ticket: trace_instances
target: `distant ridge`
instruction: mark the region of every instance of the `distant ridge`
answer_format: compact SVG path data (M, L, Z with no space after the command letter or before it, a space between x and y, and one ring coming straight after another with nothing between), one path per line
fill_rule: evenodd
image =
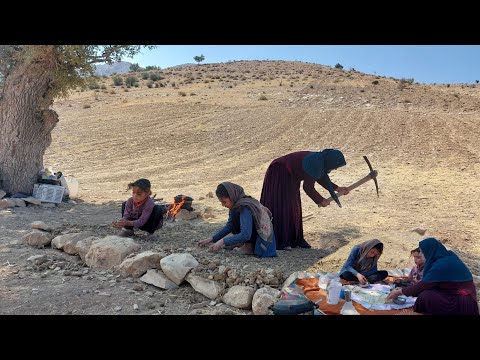
M133 64L129 62L125 62L121 61L123 62L118 62L111 64L113 65L104 64L100 65L96 65L95 75L100 76L109 76L115 74L122 74L130 72L130 66Z

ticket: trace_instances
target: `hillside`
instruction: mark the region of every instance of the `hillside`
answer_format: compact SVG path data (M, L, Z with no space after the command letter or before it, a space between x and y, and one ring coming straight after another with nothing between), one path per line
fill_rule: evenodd
M232 181L242 185L247 193L259 199L265 170L274 158L293 151L338 148L344 152L348 165L331 173L332 180L343 187L351 184L369 172L362 156L366 154L379 174L380 198L376 196L373 182L369 182L342 198L343 209L334 205L320 209L302 192L305 237L314 249L281 251L278 258L264 260L235 258L224 252L213 255L196 248L195 253L222 261L229 257L240 266L271 267L283 271L284 277L297 270L338 271L354 243L377 237L385 243L385 251L379 262L383 268L404 267L410 265L409 253L423 237L411 231L415 226L427 229L426 236L435 236L458 253L476 275L480 274L479 203L480 109L480 87L473 85L425 85L403 80L363 74L354 70L347 71L310 63L277 61L238 61L218 64L195 65L152 71L162 78L153 82L137 72L138 87L114 86L111 77L97 80L104 89L75 91L69 99L57 101L54 106L61 120L53 132L53 141L45 156L45 164L77 178L80 182L79 203L66 212L55 209L56 219L50 221L65 229L69 227L112 234L108 224L119 217L119 202L127 199L126 184L144 176L151 180L154 194L168 201L178 194L186 194L194 198L193 206L202 211L209 208L214 217L199 219L162 230L158 248L195 247L196 242L211 235L227 219L227 212L215 198L205 197L222 181ZM26 223L47 216L36 211L34 220L31 213L20 214L11 230L10 235L23 231ZM319 192L326 196L327 192L319 187Z

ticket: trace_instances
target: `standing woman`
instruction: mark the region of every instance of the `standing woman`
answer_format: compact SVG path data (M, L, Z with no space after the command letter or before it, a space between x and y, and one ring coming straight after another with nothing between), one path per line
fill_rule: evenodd
M417 297L414 307L414 312L436 315L479 315L479 309L477 299L476 289L471 272L458 256L452 251L447 250L443 244L434 238L427 238L419 242L419 247L425 258L425 263L423 269L423 276L422 280L415 284L404 288L397 288L391 292L387 298L393 300L400 295L412 296Z
M312 247L304 240L303 231L302 214L300 192L300 185L303 180L303 188L307 195L320 207L326 207L331 203L316 191L314 186L316 182L329 191L330 194L340 207L342 207L334 190L348 194L347 188L338 186L330 181L328 174L331 171L347 164L341 151L334 149L326 149L319 152L302 151L291 153L276 159L271 163L265 175L260 201L265 206L272 212L274 230L277 241L277 249L288 249L296 247L308 248Z

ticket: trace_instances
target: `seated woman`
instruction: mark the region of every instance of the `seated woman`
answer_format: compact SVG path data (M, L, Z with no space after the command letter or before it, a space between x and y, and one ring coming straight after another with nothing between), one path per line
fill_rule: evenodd
M423 270L425 262L425 258L423 254L419 248L417 248L413 250L412 249L411 254L413 257L415 265L411 270L408 276L403 276L395 278L395 283L399 286L407 286L412 285L421 281L423 274Z
M348 258L340 271L340 278L350 281L359 281L361 284L374 283L385 279L388 275L388 271L378 271L377 266L377 262L383 251L383 244L377 239L373 239L368 241L367 241L353 247Z
M444 245L434 238L427 238L419 242L419 247L425 258L425 262L422 280L415 284L404 288L397 288L392 291L387 298L387 300L394 300L400 295L412 296L417 297L414 307L414 312L438 315L479 315L479 311L476 290L472 275L467 267L454 252L446 249Z
M269 257L276 256L276 241L272 223L270 211L255 199L249 196L246 196L242 187L230 182L223 182L217 186L216 194L223 207L230 209L227 224L210 238L199 241L199 246L205 246L209 244L212 251L217 251L225 246L240 246L239 250L246 254L255 254L261 257ZM234 234L226 237L230 233Z

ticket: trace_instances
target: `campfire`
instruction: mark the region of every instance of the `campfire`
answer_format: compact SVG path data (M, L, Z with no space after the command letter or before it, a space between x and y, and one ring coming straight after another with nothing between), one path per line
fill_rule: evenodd
M192 205L193 198L183 195L178 195L174 197L173 202L168 207L168 208L167 212L165 216L165 220L171 222L175 221L175 218L178 213L181 209L184 209L190 212L194 210L191 205Z

